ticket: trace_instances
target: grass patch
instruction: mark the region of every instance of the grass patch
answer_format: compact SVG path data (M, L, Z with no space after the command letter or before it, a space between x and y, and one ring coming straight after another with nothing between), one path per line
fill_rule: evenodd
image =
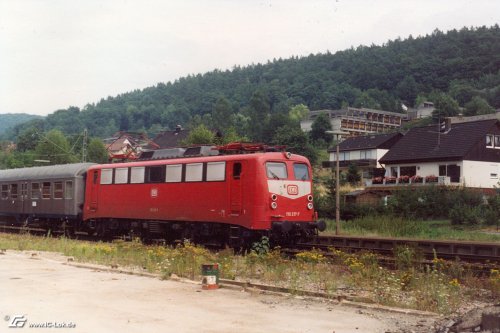
M495 234L492 230L484 229L484 230L477 226L454 225L448 220L412 220L386 215L372 215L348 221L341 221L341 234L350 235L376 236L429 239L454 240L483 241L500 242L500 234ZM327 220L327 225L326 234L330 234L335 232L335 220Z
M0 233L0 249L60 252L65 255L74 257L76 261L141 268L168 278L174 273L179 276L201 281L201 264L206 263L220 263L220 277L269 284L294 289L298 294L302 290L321 291L331 295L344 293L354 294L361 298L370 299L381 304L446 313L451 313L476 300L494 299L500 295L500 273L493 269L489 277L479 278L459 263L450 263L436 258L432 265L421 266L418 262L418 255L410 248L402 248L395 252L399 270L393 271L379 266L376 256L372 253L348 254L334 249L330 249L330 257L318 251L306 251L298 253L294 259L283 256L279 249L258 253L253 251L243 256L234 254L232 250L228 249L215 253L190 243L185 243L176 247L152 246L144 245L137 241L128 242L118 241L111 243L76 241L71 239Z

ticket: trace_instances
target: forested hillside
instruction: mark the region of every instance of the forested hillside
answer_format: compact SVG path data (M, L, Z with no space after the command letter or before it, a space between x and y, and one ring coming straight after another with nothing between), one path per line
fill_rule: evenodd
M155 86L104 99L95 104L90 104L81 109L74 107L57 111L37 123L38 130L58 129L67 134L79 133L86 127L92 136L107 137L119 130L157 132L161 129L173 129L178 123L185 127L203 124L210 128L225 130L232 127L239 134L254 140L270 141L270 137L283 122L289 111L294 105L303 104L312 110L325 108L337 109L343 106L368 107L398 112L402 112L401 103L411 107L424 99L433 100L444 108L446 114L458 113L458 106L465 107L469 114L490 112L496 108L500 108L500 27L496 25L492 27L464 28L443 33L437 30L429 35L389 41L381 46L361 46L338 52L271 60L265 64L256 64L245 67L236 66L232 70L211 72L180 78L174 82L160 83ZM10 133L11 138L16 137L23 129L19 127Z
M42 118L39 116L26 114L24 113L21 113L17 114L0 114L0 135L2 135L6 130L19 124L25 123L31 120Z

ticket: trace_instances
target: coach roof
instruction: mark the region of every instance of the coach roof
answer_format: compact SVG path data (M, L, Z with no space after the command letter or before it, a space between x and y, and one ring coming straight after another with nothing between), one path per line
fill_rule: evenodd
M71 178L80 176L87 171L90 166L94 165L94 163L77 163L75 164L71 164L47 166L25 168L2 170L0 170L0 182L8 181L27 180L45 180L50 179Z

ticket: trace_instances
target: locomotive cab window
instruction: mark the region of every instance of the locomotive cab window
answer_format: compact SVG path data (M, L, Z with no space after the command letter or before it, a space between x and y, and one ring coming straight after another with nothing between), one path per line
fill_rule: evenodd
M287 173L286 164L281 162L267 162L266 164L267 176L268 178L273 179L287 179L288 177Z
M9 195L9 190L8 185L5 184L1 186L1 198L5 200L8 199Z
M295 163L293 167L294 169L294 176L296 180L309 180L309 169L307 165L305 164L299 163Z

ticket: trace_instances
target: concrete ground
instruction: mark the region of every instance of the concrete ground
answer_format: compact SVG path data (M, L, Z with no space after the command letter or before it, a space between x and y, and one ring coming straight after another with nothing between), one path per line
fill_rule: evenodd
M291 296L269 295L232 289L202 290L199 284L174 281L162 281L154 278L107 272L64 265L65 258L55 254L6 251L0 258L0 332L10 331L9 326L18 326L17 331L34 330L33 325L49 326L41 331L46 332L213 332L221 333L228 332L313 332L317 333L366 332L410 332L420 327L424 332L429 319L416 318L408 316L344 306L320 300L296 298Z

